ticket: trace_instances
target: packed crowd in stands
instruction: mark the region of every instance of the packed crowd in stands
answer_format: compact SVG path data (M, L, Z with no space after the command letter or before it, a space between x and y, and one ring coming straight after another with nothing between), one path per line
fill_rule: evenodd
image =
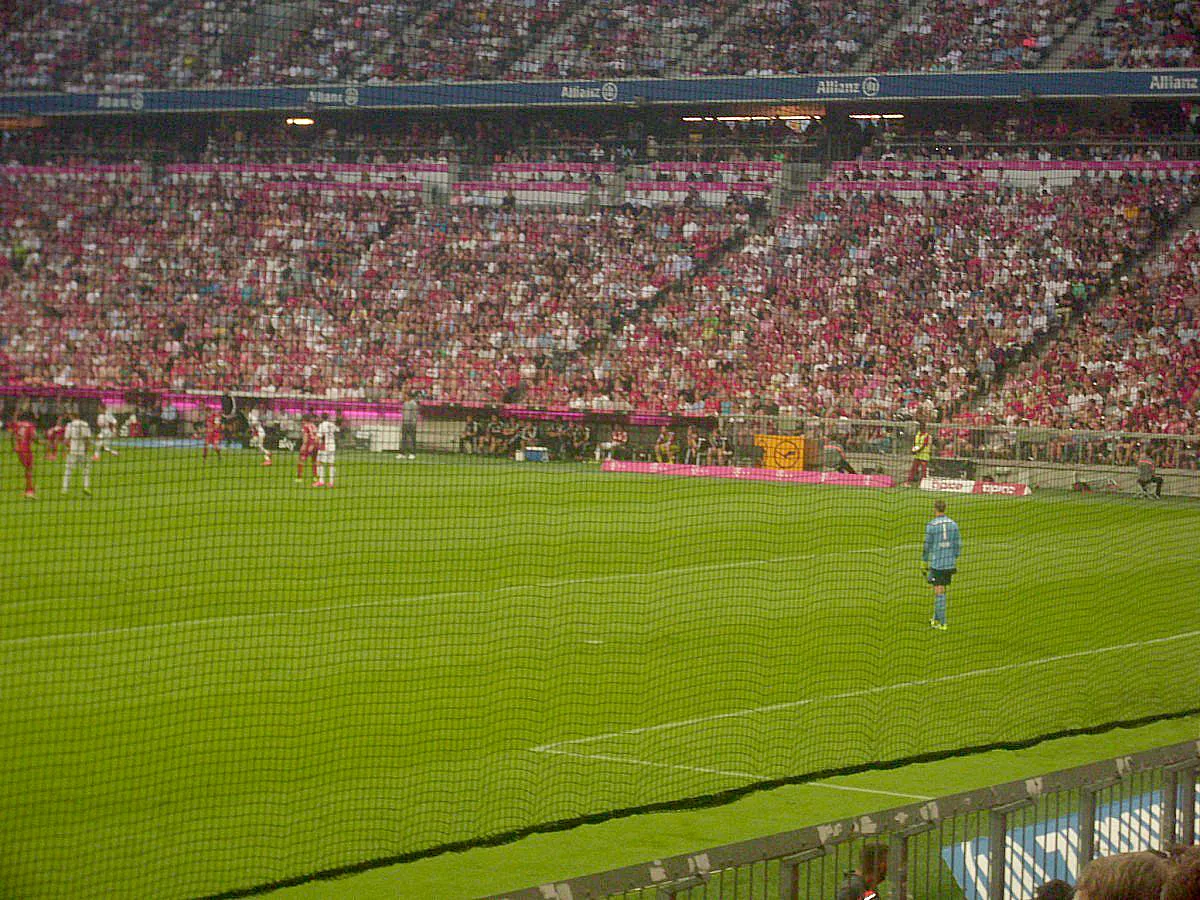
M676 72L683 61L692 58L707 38L739 4L739 0L654 0L650 2L621 2L583 5L574 16L569 29L553 35L539 53L525 58L516 67L520 73L542 77L590 78L642 76L656 76Z
M532 393L562 394L561 360L574 359L623 307L646 301L665 285L684 277L733 235L738 217L724 210L648 209L598 213L428 208L412 205L412 195L391 190L271 190L213 178L207 184L146 181L138 171L91 176L41 176L37 201L10 178L0 194L4 220L0 243L9 248L1 301L7 328L4 350L10 378L26 383L115 385L303 391L341 396L383 395L403 385L458 400L496 399L524 384Z
M1074 68L1092 68L1194 67L1200 64L1200 7L1189 0L1123 0L1116 5L1111 17L1098 19L1091 39L1080 46L1067 61L1067 66Z
M293 33L287 46L269 58L252 58L244 70L232 74L243 84L287 82L299 84L353 82L367 84L431 80L492 79L504 76L532 43L559 25L565 5L557 0L495 0L486 4L459 2L435 3L364 3L359 0L321 0L314 23Z
M1011 375L1002 398L964 421L1190 430L1197 410L1188 284L1196 283L1194 235L1176 247L1170 272L1162 260L1136 274L1135 285L1155 276L1155 286L1098 299L1106 283L1198 194L1196 170L1177 163L1128 168L1072 164L1035 172L1009 166L837 163L805 198L773 213L744 192L780 178L778 161L660 161L627 169L651 180L616 182L609 162L513 163L490 149L491 207L447 206L425 188L458 185L443 163L256 166L233 164L0 169L0 309L9 328L0 340L0 366L7 381L38 386L92 385L385 397L413 389L429 400L521 403L535 407L704 413L757 411L870 418L941 417L964 409L1002 373ZM1045 363L1062 379L1072 370L1060 359L1093 351L1114 328L1157 366L1140 387L1117 365L1095 419L1065 418L1047 373L1016 365L1066 317L1072 324ZM611 198L586 205L552 193L578 179L597 181ZM1173 293L1165 332L1147 323L1149 301L1167 284ZM675 197L680 187L705 192L697 204ZM1009 122L1018 133L1059 124Z
M1194 182L1141 182L1085 175L1063 188L931 193L915 202L900 199L882 182L870 191L817 195L781 215L766 232L750 236L741 248L617 331L598 367L605 395L633 406L712 411L764 396L793 414L879 418L942 413L983 386L1053 324L1061 308L1082 303L1198 189Z
M778 0L749 0L731 18L729 25L721 34L716 52L696 60L691 67L692 74L722 74L765 75L791 73L848 71L873 42L900 18L901 4L896 0L867 0L849 6L836 0L799 4Z
M829 0L801 5L774 0L716 0L574 4L557 0L499 0L492 2L409 0L397 3L344 0L267 7L242 0L139 0L129 3L13 0L0 15L0 85L7 91L74 91L298 84L377 84L430 80L572 78L706 74L734 75L850 71L868 61L873 71L945 71L1022 68L1040 64L1055 41L1097 9L1093 0L1035 0L1013 4L984 3L979 0L934 0L911 14L896 0L868 0L851 7ZM1135 0L1120 4L1111 18L1097 22L1095 38L1074 54L1068 65L1093 67L1194 66L1198 55L1198 13L1187 0Z
M1179 434L1195 433L1200 381L1200 232L1193 229L1183 234L1127 276L1039 359L1022 364L1007 376L1002 391L985 407L997 421L1089 430ZM1051 459L1059 459L1071 449L1070 438L1052 440L1045 450Z
M922 8L916 19L905 22L895 40L881 51L873 66L878 70L962 71L1028 68L1036 66L1054 41L1088 14L1091 6L1086 0L1039 0L1035 2L1012 4L995 4L970 0L933 0Z

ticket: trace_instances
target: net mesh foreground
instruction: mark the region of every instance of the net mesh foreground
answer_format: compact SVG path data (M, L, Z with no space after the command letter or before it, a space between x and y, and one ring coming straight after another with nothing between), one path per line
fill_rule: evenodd
M1153 505L1116 497L951 498L966 544L945 633L929 630L930 598L918 568L928 494L615 475L576 465L343 453L334 490L294 483L294 455L267 469L249 452L202 461L197 450L128 450L94 465L93 496L51 494L32 504L10 490L1 499L4 613L0 794L6 821L3 886L9 896L182 896L220 893L612 811L712 795L759 783L1178 711L1198 705L1194 686L1178 677L1197 653L1194 605L1200 515L1180 501Z

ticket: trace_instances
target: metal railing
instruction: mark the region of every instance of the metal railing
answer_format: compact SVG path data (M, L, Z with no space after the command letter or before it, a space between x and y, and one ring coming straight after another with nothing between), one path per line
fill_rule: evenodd
M491 900L581 900L586 897L648 900L718 898L793 900L834 897L848 875L870 857L887 857L887 873L879 893L886 898L1030 899L1037 886L1055 877L1074 881L1084 863L1099 856L1192 843L1196 836L1196 779L1200 742L1191 741L1114 759L783 833L497 895Z

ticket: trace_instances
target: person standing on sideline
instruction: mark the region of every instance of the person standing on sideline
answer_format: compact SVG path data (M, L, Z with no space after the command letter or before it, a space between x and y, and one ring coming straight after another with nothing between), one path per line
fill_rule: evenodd
M36 492L33 474L34 464L33 444L37 439L36 428L28 411L23 409L10 424L14 450L24 472L25 489L24 495L26 499L36 499Z
M1138 473L1137 478L1137 483L1143 496L1161 499L1164 480L1162 476L1156 474L1156 463L1144 446L1143 447L1136 464ZM1154 493L1151 494L1150 485L1154 485Z
M66 427L65 437L67 452L62 485L62 494L68 494L71 476L76 467L82 467L83 493L87 496L91 496L90 483L90 472L92 457L89 452L89 444L92 439L91 426L76 412Z
M935 517L926 524L922 558L923 567L927 569L926 579L934 591L934 613L930 623L931 627L938 630L947 630L947 589L957 569L957 563L961 550L961 535L957 523L946 515L946 501L938 499L934 504Z
M417 429L420 407L415 394L408 393L402 407L401 437L399 458L415 459L415 454L417 447Z
M913 459L905 485L919 485L921 480L927 476L929 463L932 455L933 441L923 421L918 421L918 431L911 448L911 452Z

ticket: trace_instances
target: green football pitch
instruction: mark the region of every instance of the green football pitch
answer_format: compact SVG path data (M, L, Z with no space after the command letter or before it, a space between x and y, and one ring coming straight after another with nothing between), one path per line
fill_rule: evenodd
M201 464L197 450L126 450L93 466L93 497L59 495L60 464L39 462L39 500L23 500L11 455L0 472L0 616L0 816L0 895L27 897L184 897L221 893L598 815L735 792L755 784L842 772L1200 707L1196 673L1200 506L1189 502L1042 493L1026 499L948 496L966 546L950 595L950 631L929 630L931 598L918 567L920 543L932 494L600 473L596 466L342 454L333 490L294 483L294 455L264 469L246 452Z

